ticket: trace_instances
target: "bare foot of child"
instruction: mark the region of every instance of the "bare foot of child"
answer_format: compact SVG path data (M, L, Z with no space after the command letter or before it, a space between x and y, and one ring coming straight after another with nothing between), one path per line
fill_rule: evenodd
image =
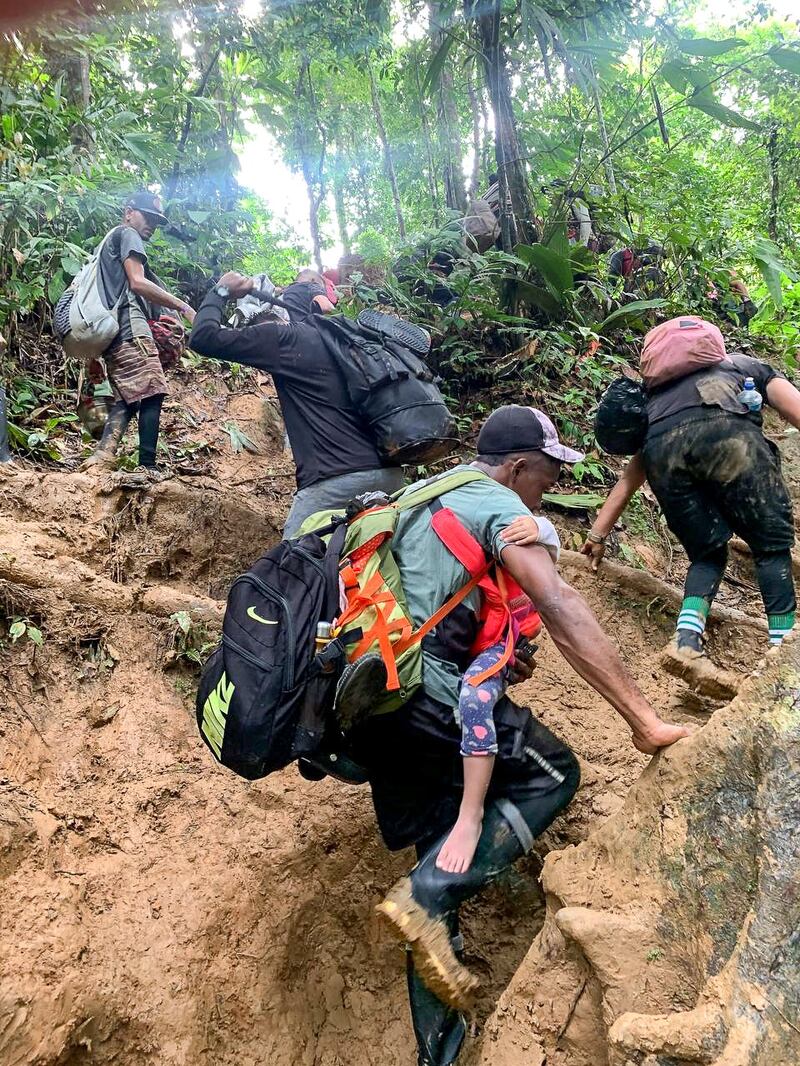
M462 873L469 869L473 859L482 828L482 818L467 818L460 816L448 837L440 849L436 861L436 866L444 871L454 873Z

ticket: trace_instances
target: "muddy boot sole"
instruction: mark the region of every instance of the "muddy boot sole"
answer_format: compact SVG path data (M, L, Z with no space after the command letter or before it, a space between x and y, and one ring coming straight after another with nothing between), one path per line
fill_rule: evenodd
M358 323L369 329L403 345L418 355L425 355L429 352L431 345L431 340L427 331L413 323L406 322L392 315L373 309L369 308L361 311L358 316Z
M737 693L742 680L739 676L716 666L704 655L687 648L679 650L673 640L661 654L661 664L666 672L687 682L693 690L702 696L717 700L731 700Z
M473 1000L480 982L459 960L454 951L449 931L443 919L431 917L413 898L410 877L405 877L396 884L376 909L391 933L398 939L410 943L415 967L422 981L441 1001L457 1010L467 1010Z
M346 666L337 685L334 704L334 712L341 731L346 734L371 714L375 705L386 692L388 678L385 663L379 654L367 654Z
M79 464L78 471L85 473L94 472L100 474L106 474L115 470L116 466L116 457L115 453L99 452L97 451Z

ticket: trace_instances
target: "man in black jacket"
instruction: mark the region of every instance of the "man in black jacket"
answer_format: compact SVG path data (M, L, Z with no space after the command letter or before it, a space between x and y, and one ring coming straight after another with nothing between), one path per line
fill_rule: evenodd
M188 345L201 355L255 367L272 374L296 465L297 490L284 529L284 537L295 536L306 517L322 509L341 507L353 497L367 491L376 490L392 493L402 487L403 477L400 467L384 465L372 436L351 403L346 386L311 316L329 308L324 287L311 280L288 287L283 299L292 306L292 323L267 322L237 330L222 327L221 322L228 299L238 299L252 291L253 280L230 271L211 289L198 312Z

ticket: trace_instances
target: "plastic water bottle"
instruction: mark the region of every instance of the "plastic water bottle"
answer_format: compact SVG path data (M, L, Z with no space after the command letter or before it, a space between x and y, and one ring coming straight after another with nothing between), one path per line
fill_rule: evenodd
M744 386L738 397L739 402L743 404L751 413L756 413L761 410L763 403L763 398L760 392L756 389L753 377L745 377Z

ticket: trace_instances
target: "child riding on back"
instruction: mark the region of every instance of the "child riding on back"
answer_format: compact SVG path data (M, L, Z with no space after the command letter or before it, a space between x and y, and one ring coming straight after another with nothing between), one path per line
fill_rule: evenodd
M459 698L459 714L462 734L461 749L464 771L464 790L457 821L441 848L435 865L451 873L465 872L471 864L482 827L484 802L490 784L498 745L493 711L498 701L505 692L515 655L509 655L507 641L512 641L515 652L522 653L526 642L537 635L541 628L540 617L531 601L513 579L502 570L498 570L498 581L507 609L504 639L498 640L496 632L486 632L488 626L482 627L472 647L475 657L463 675ZM505 542L520 545L535 544L539 538L539 527L534 517L519 517L503 532Z

